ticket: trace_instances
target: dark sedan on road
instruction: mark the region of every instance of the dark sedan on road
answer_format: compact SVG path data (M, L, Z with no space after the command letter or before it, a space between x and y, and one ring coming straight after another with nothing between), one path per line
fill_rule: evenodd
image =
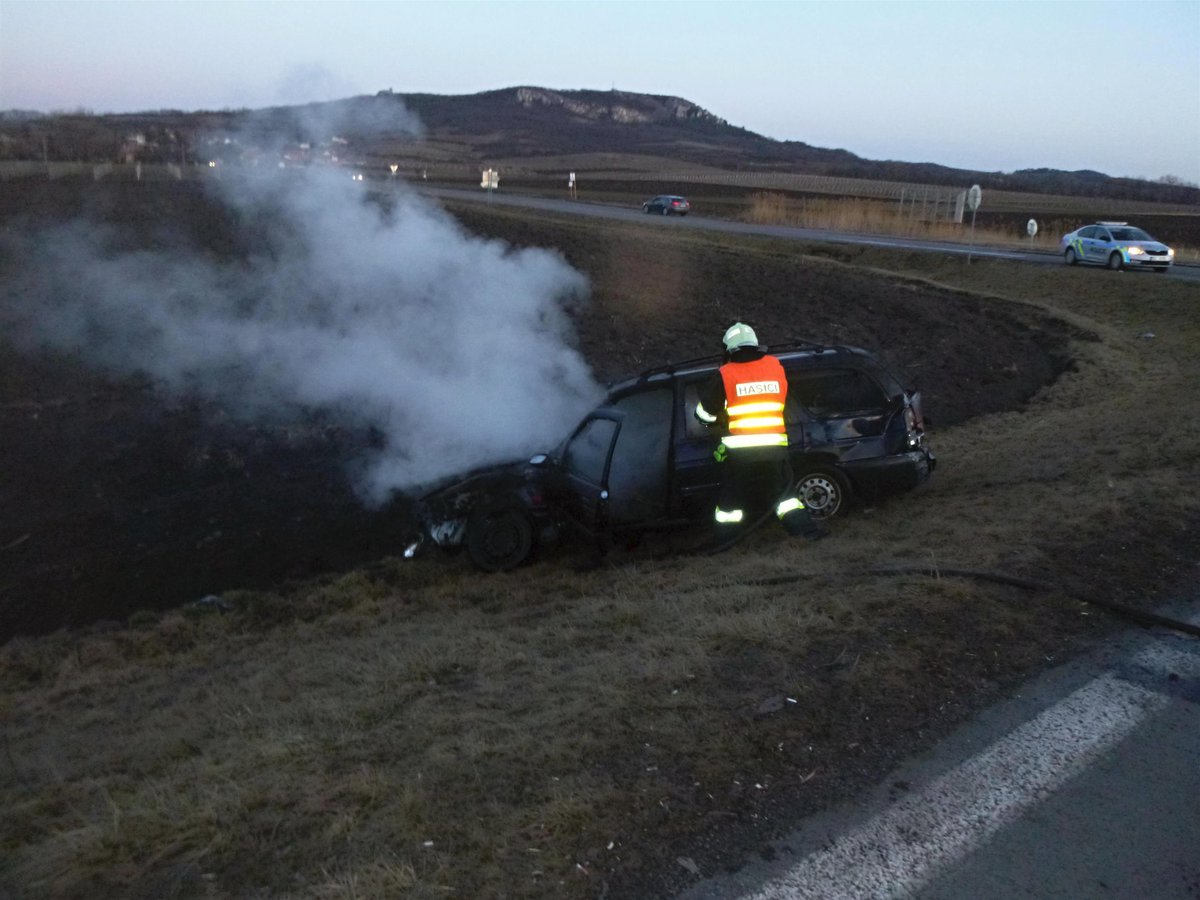
M648 200L642 204L642 212L647 213L658 213L664 215L686 215L690 208L689 202L685 197L674 195L659 195Z

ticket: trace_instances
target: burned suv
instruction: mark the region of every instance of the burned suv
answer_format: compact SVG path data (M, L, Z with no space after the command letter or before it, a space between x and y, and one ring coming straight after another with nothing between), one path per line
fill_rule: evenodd
M603 404L587 415L556 450L525 462L484 468L437 485L418 498L416 510L423 534L406 552L410 557L424 540L445 547L465 546L472 561L483 570L502 571L521 565L537 547L554 544L569 528L598 539L711 522L722 474L713 454L721 438L694 418L698 392L723 361L716 356L653 369L613 387ZM937 462L926 441L920 394L907 389L867 351L854 347L799 343L770 349L788 373L788 391L785 412L791 464L798 494L815 517L826 519L843 513L854 498L873 499L911 489L927 480Z

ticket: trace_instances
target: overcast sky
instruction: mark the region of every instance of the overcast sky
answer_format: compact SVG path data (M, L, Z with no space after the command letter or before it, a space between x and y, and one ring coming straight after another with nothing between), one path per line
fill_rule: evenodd
M741 127L771 137L848 150L867 158L927 162L988 171L1046 167L1153 178L1169 174L1200 184L1200 0L1100 2L733 2L310 2L71 2L0 0L0 109L121 111L242 108L333 99L390 88L401 93L461 94L521 85L568 89L616 89L682 97Z

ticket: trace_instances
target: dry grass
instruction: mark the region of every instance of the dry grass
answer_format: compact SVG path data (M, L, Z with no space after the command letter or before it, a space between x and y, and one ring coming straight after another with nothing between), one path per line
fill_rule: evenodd
M0 765L0 886L16 897L176 896L485 897L640 896L635 878L672 866L672 847L720 824L783 808L795 814L827 804L1102 626L1067 590L1113 589L1113 567L1135 566L1132 556L1164 548L1175 523L1197 520L1200 435L1194 410L1200 318L1195 287L1162 279L909 257L855 250L858 262L989 295L1001 294L1064 317L1079 329L1075 369L1038 395L1027 412L992 415L934 436L944 465L928 489L847 519L820 545L797 544L766 530L722 557L657 556L667 545L650 544L597 571L575 571L569 554L508 575L480 578L454 561L391 562L280 593L227 595L238 610L230 615L144 614L129 628L10 641L0 652L4 758ZM875 566L916 564L1009 571L1060 585L1045 596L951 578L872 576ZM723 249L769 260L776 244L724 240Z
M777 193L756 193L749 198L749 209L742 214L746 220L758 224L783 225L855 233L875 234L966 243L972 240L981 246L1058 252L1061 236L1079 227L1079 218L1039 220L1039 233L1032 239L1004 230L978 226L972 235L969 211L965 213L963 225L945 221L946 205L941 206L941 220L936 220L936 211L931 203L924 207L919 203L902 207L896 201L879 201L842 197L793 197ZM1200 247L1176 246L1177 260L1182 263L1200 263Z

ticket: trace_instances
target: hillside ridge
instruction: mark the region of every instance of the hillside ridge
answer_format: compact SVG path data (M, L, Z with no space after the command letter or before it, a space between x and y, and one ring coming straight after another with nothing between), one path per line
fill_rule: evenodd
M773 139L737 126L687 98L616 90L565 89L520 85L469 94L402 93L392 89L326 102L248 110L194 111L166 110L121 114L63 113L46 115L14 110L0 111L0 160L145 161L194 161L201 155L193 149L203 134L240 132L279 133L304 141L304 129L319 121L351 140L354 149L369 157L402 141L413 151L434 146L447 162L475 165L498 159L529 159L580 154L636 154L736 171L780 172L943 185L975 182L988 189L1200 205L1200 188L1169 177L1157 181L1113 176L1091 170L1068 171L1043 167L1005 173L956 168L932 162L865 159L845 149L816 147L802 141Z

